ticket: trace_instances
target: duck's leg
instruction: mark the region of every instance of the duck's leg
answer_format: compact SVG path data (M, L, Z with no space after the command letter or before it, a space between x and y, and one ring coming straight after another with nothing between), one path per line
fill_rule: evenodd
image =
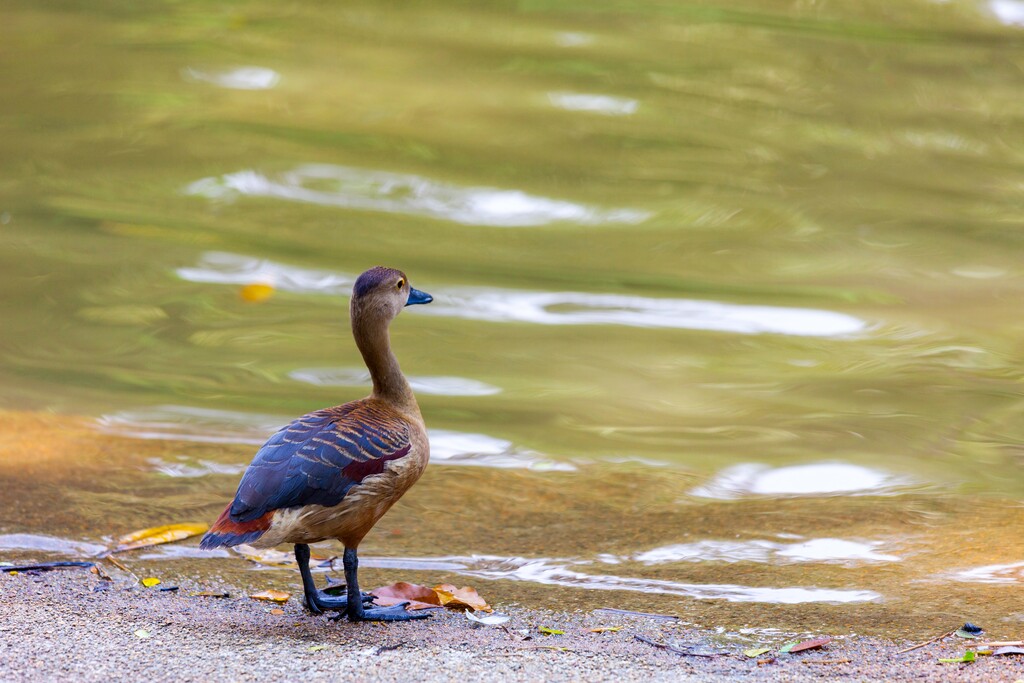
M346 548L343 557L343 561L348 594L348 603L346 613L350 621L402 621L425 618L430 615L425 612L409 612L404 608L407 603L386 607L363 607L363 601L357 598L360 594L357 577L358 563L357 554L355 548Z
M309 546L305 544L295 544L294 549L296 559L302 580L305 600L308 609L315 614L320 614L325 611L345 611L348 604L348 596L331 596L317 589L309 566L310 554ZM372 601L373 596L369 594L361 594L361 601L368 602Z

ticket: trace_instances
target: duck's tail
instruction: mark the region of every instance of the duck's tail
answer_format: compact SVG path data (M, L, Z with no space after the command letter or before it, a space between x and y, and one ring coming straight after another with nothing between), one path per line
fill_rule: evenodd
M255 519L244 522L237 522L232 519L230 513L231 505L229 504L200 542L200 549L211 549L226 546L234 546L255 541L270 528L274 511L270 511Z

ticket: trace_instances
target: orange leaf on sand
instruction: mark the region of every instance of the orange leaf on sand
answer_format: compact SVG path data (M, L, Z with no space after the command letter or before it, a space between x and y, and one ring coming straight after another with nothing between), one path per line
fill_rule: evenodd
M443 584L434 587L433 591L437 594L440 604L450 608L470 608L476 611L484 611L489 612L494 611L472 587L465 587L459 588L449 584Z
M408 601L407 610L417 610L437 607L441 605L437 594L434 590L421 585L402 582L374 589L370 593L375 597L374 604L381 606L391 606L400 604Z
M291 593L270 589L272 590L265 590L251 595L250 597L258 600L282 603L287 602L291 596Z

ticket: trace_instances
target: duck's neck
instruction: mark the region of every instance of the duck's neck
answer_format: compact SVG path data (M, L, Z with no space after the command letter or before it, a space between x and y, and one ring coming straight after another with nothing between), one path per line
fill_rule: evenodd
M356 344L371 375L373 387L371 396L388 402L415 416L419 416L419 409L415 397L409 384L402 372L398 362L391 348L389 332L389 320L383 317L368 317L359 315L353 310L352 329Z

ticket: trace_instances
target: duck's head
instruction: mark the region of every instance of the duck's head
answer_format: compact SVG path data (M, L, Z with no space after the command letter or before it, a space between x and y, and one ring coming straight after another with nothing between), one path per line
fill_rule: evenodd
M381 317L389 321L399 314L402 308L409 305L430 303L433 299L431 295L411 287L407 276L400 270L380 266L376 266L362 273L356 280L351 301L351 312L353 321L358 317Z

